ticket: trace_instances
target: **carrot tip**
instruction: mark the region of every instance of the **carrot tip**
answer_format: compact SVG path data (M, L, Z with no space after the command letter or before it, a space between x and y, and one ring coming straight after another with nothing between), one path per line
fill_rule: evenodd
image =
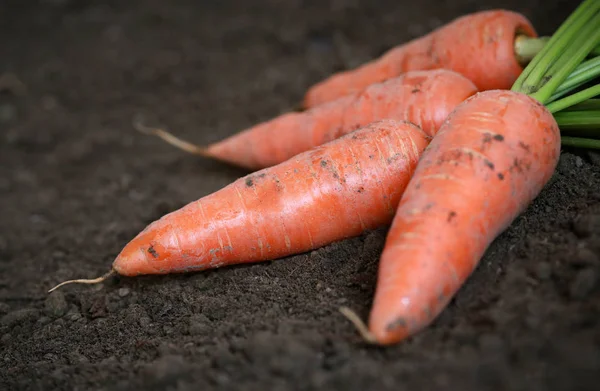
M115 273L115 269L111 269L109 272L100 277L93 279L78 279L65 281L57 285L48 291L48 293L50 293L60 287L69 284L73 283L86 284L94 284L103 282L105 280L111 276Z
M347 307L342 307L338 310L351 322L352 322L361 336L367 343L374 344L378 344L378 343L374 335L369 331L367 326L363 320L361 320L357 313L351 309Z
M196 145L181 139L166 131L162 129L149 127L143 124L140 118L134 118L132 126L141 133L149 135L154 135L158 137L169 144L176 147L189 153L198 155L206 157L209 157L209 155L203 147Z

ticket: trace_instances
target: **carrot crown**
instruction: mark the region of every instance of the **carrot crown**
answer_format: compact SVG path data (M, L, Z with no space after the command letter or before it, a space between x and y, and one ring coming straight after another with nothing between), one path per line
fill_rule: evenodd
M591 130L600 128L600 107L599 100L590 99L600 94L600 86L597 81L589 82L600 76L600 0L584 0L560 26L532 59L515 82L511 90L529 95L543 104L554 116L562 132L575 134L581 136L584 129L588 138ZM563 145L593 148L600 148L600 140L589 139L569 136L562 136Z
M561 25L546 44L527 66L513 85L512 90L527 94L544 104L547 105L555 92L569 76L600 43L600 2L596 0L584 0ZM573 105L581 102L574 102L566 107Z

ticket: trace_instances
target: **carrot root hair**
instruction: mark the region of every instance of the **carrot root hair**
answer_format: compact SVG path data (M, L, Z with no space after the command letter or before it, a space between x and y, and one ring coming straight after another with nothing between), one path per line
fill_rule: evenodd
M115 269L111 269L108 273L104 274L104 275L94 279L79 279L69 280L62 282L54 287L47 292L50 293L55 290L62 286L69 284L75 283L80 284L95 284L100 283L104 281L115 273Z
M378 344L377 340L373 334L369 330L367 326L364 321L360 318L356 312L351 309L344 306L339 308L339 310L355 327L361 336L364 340L366 342L370 344Z
M149 127L143 124L140 118L135 118L133 121L133 127L141 133L148 135L153 135L158 137L169 144L188 153L198 155L205 157L213 158L206 150L204 147L188 142L177 137L165 130L160 128Z

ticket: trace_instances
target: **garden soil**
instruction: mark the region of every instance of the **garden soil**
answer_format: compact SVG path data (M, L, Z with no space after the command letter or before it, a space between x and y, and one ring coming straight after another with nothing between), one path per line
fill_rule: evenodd
M438 319L427 329L397 346L382 348L365 345L352 325L337 311L340 304L352 307L365 319L372 302L378 263L387 227L303 254L268 262L188 274L131 278L115 277L97 286L68 286L50 295L45 292L61 280L102 275L123 246L152 221L245 175L244 171L185 153L132 129L132 120L141 116L148 123L161 125L196 143L210 143L296 107L307 87L338 70L352 68L465 13L496 7L523 12L542 34L551 34L578 2L541 0L470 1L262 0L253 1L133 0L125 1L5 0L0 7L0 157L0 389L13 390L600 390L600 153L564 149L555 175L534 203L492 244L476 271Z

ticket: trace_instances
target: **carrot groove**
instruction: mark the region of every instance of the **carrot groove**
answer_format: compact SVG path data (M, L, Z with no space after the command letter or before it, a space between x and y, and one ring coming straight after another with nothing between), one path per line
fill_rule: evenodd
M416 70L424 70L444 68L458 72L472 80L479 90L510 88L523 69L515 53L515 38L517 34L533 37L537 37L537 33L529 21L521 14L504 10L492 10L465 15L435 30L424 36L397 47L393 48L380 57L355 69L338 73L312 86L306 93L303 104L305 108L314 107L348 94L355 93L374 83L399 76L403 73Z

